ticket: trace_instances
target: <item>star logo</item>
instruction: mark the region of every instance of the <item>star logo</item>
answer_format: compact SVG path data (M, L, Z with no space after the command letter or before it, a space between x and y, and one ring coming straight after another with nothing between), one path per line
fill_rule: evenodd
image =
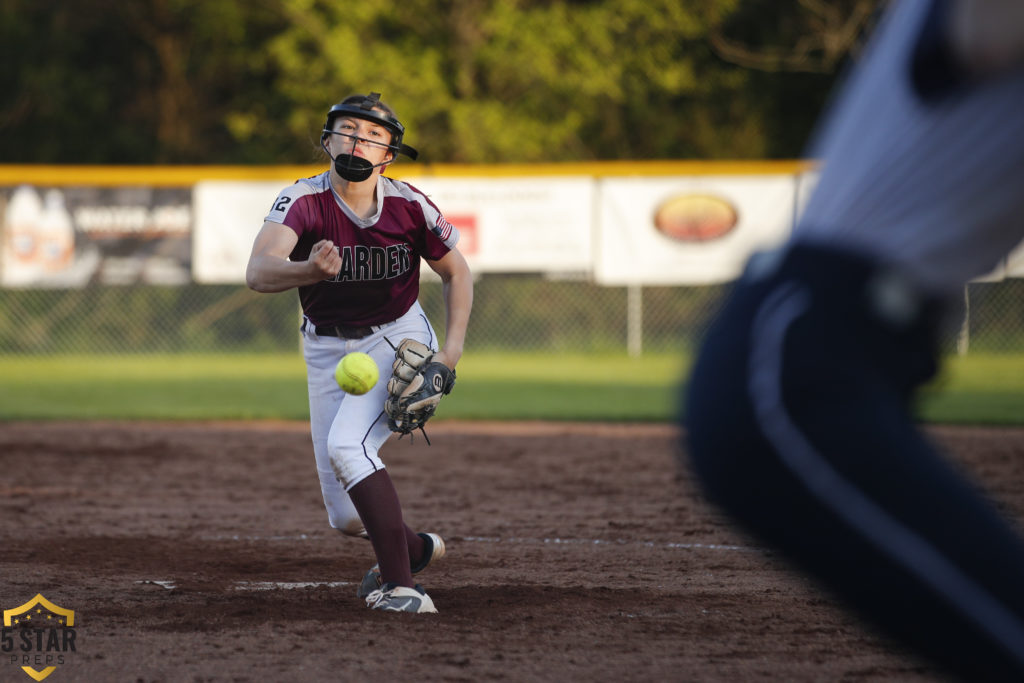
M3 628L0 637L0 649L9 659L9 663L20 664L23 671L35 681L42 681L67 661L66 654L76 652L75 613L50 601L40 593L19 607L3 611Z

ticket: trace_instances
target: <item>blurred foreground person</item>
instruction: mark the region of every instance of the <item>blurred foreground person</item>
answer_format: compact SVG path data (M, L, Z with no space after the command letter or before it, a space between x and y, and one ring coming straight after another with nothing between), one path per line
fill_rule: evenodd
M819 182L789 242L777 251L755 254L705 340L687 387L685 427L693 466L708 495L755 537L780 549L877 626L952 673L970 681L1024 679L1024 539L915 426L911 403L917 389L936 374L939 324L967 281L991 270L1024 236L1024 3L1017 0L931 1L894 1L822 125L813 156L822 160Z

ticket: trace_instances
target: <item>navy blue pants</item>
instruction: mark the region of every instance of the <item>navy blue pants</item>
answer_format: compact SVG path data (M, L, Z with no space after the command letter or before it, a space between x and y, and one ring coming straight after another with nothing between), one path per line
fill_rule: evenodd
M982 494L915 425L911 409L915 389L936 373L935 340L942 307L920 297L895 276L849 254L796 245L783 252L755 257L706 337L686 389L686 450L704 491L752 536L778 549L887 634L967 680L1024 680L1024 543Z

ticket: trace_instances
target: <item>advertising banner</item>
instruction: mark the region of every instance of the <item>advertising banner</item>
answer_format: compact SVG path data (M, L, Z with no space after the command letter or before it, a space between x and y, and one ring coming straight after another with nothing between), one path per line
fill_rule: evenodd
M245 283L245 271L254 240L279 193L295 179L283 179L279 181L203 181L194 185L194 199L195 223L193 243L193 275L196 281L203 284Z
M608 285L695 285L721 283L736 279L751 252L780 243L792 230L796 189L794 176L723 176L608 178L599 182L599 233L594 275L598 283Z
M503 178L487 179L422 177L411 183L436 204L443 214L460 232L459 248L475 272L589 272L591 268L594 183L591 178ZM283 180L266 182L209 181L197 183L194 190L195 224L193 259L195 280L202 283L244 283L244 273L253 240L278 193L292 181ZM429 269L423 268L424 276L430 277Z
M0 232L0 286L26 288L78 288L89 284L122 285L144 284L179 285L191 280L191 190L186 188L106 187L41 187L23 185L0 189L1 215Z
M500 178L452 178L420 177L411 182L435 203L447 220L458 228L461 234L460 249L475 272L591 272L592 265L595 181L590 177Z

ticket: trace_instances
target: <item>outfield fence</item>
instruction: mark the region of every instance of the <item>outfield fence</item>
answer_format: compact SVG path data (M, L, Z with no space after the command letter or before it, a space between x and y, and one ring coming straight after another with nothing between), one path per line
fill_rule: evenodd
M581 164L479 167L409 166L412 179L452 211L446 215L459 225L476 276L475 303L467 341L468 350L551 352L671 353L692 350L723 301L730 285L706 285L734 278L750 249L779 242L796 221L797 208L813 186L814 171L806 162L594 162ZM240 282L253 235L284 181L322 172L320 167L61 167L0 165L0 355L297 352L300 314L296 292L257 295ZM945 353L1019 353L1024 351L1024 245L1020 258L992 272L1003 280L972 282L964 291L962 310L950 319L941 339ZM658 225L699 220L705 214L709 197L728 210L727 239L694 241L666 236ZM427 271L420 300L442 335L444 314L439 281ZM721 228L721 215L711 212L712 223Z
M187 285L175 286L93 286L77 289L0 289L0 355L297 352L300 314L296 293L258 294L241 285ZM552 352L627 352L634 355L692 350L730 287L609 287L596 285L586 279L554 279L542 276L485 274L476 281L474 309L467 342L469 349ZM1024 351L1024 279L971 283L965 290L963 310L950 319L943 333L943 350L947 353L1019 353ZM421 302L442 335L444 312L439 282L424 281Z

